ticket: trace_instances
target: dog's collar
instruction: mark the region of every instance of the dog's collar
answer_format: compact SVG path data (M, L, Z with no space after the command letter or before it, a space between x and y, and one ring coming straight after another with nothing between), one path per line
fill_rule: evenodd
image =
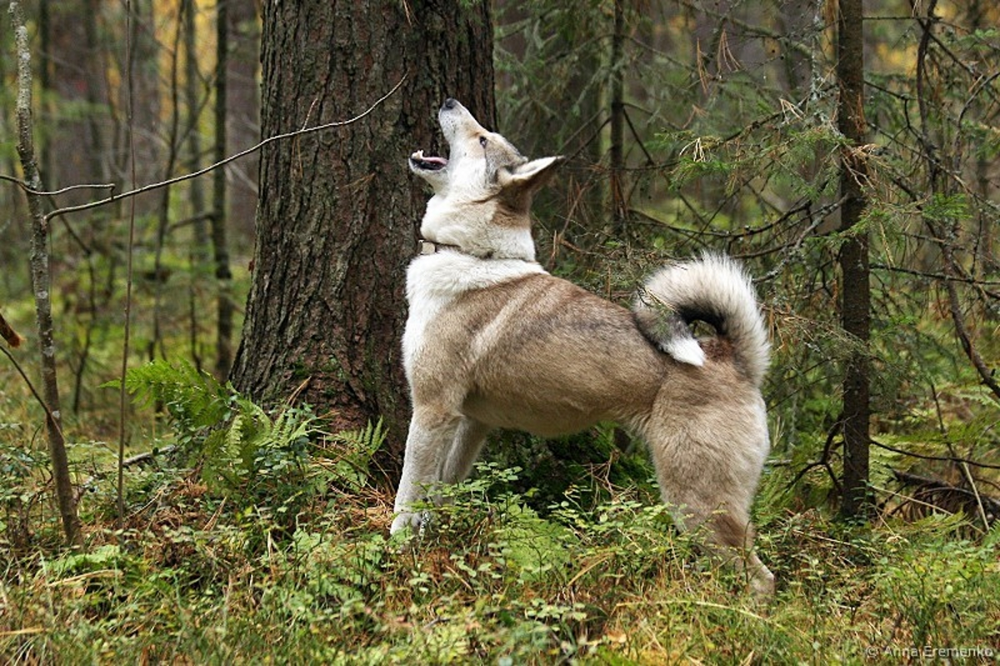
M424 239L419 239L418 244L418 255L428 255L435 254L443 250L450 250L460 252L462 252L461 247L457 245L441 243Z
M418 255L431 255L443 251L451 251L466 255L480 259L490 259L494 258L492 251L485 255L478 255L465 251L458 245L441 243L424 239L419 240Z

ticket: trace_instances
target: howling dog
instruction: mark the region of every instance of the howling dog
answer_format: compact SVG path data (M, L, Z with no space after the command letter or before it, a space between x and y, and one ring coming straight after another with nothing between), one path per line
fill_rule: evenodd
M447 99L437 116L449 149L449 159L414 152L408 166L434 189L421 224L420 254L408 267L406 290L410 309L401 348L413 407L391 532L419 528L428 517L413 506L435 494L435 486L463 481L469 473L490 430L509 427L545 437L575 433L603 421L615 421L646 440L652 455L662 496L682 528L705 527L710 548L746 572L754 592L765 596L773 591L774 576L754 553L749 510L769 447L765 405L759 389L769 361L769 343L752 284L734 260L713 255L664 267L644 283L630 311L549 274L536 262L529 211L533 193L548 181L562 157L528 160L503 136L486 130L458 100ZM696 340L688 326L695 319L711 324L717 335Z

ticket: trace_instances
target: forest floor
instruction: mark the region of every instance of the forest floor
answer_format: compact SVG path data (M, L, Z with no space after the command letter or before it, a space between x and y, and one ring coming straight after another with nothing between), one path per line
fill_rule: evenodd
M538 509L530 492L512 491L518 472L496 464L480 466L477 476L453 490L452 504L438 511L435 530L408 544L388 536L392 494L373 485L365 454L380 442L378 428L340 436L318 449L307 436L312 417L292 414L288 419L261 420L276 445L255 448L258 464L182 464L176 450L162 450L125 470L128 513L121 525L115 513L116 470L109 444L80 442L75 449L86 548L63 549L46 476L29 454L12 446L10 425L0 455L3 473L0 567L0 658L6 663L161 663L188 664L279 663L370 664L532 663L665 664L995 663L1000 655L1000 562L997 557L998 531L975 533L961 517L877 518L869 525L844 525L821 507L803 507L788 490L788 472L779 466L767 471L757 504L758 550L779 581L771 601L755 600L738 574L698 553L698 535L679 535L650 483L592 493L571 486L560 501Z

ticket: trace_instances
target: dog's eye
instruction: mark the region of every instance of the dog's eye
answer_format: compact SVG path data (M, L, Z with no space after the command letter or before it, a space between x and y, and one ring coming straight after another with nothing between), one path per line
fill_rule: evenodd
M485 148L488 143L488 139L486 136L482 136L479 138L479 142L482 147Z

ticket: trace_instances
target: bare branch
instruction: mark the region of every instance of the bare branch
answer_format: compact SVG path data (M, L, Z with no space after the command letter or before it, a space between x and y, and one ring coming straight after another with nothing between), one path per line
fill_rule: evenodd
M405 73L398 83L388 92L373 103L368 109L356 116L347 120L330 122L285 133L266 138L255 145L197 171L140 187L117 195L113 195L104 199L83 204L61 208L48 213L45 217L46 222L56 217L69 213L83 211L142 194L164 187L202 176L238 159L251 154L274 142L325 130L343 127L356 123L368 116L386 100L398 91L407 78Z
M16 348L20 346L20 344L24 342L24 338L17 333L8 323L0 313L0 337L3 337L11 347Z
M39 196L55 196L72 191L87 189L114 189L115 184L111 183L97 184L77 184L68 186L55 191L37 190L32 188L24 181L20 179L6 175L0 174L0 180L7 181L13 183L19 187L27 194Z

